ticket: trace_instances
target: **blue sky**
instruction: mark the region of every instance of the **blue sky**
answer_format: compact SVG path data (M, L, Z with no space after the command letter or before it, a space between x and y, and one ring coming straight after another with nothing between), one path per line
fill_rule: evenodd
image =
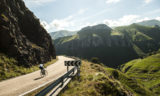
M60 30L71 30L69 31L79 30L84 27L86 26L90 26L102 23L106 24L111 27L126 25L136 22L139 22L144 20L155 19L160 20L160 0L24 0L27 7L40 19L41 23L45 28L48 32L52 32Z

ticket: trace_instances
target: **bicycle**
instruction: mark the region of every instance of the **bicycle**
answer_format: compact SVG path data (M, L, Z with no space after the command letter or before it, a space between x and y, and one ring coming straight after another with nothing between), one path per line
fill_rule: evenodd
M48 75L48 73L46 69L42 69L40 72L40 76L43 77Z

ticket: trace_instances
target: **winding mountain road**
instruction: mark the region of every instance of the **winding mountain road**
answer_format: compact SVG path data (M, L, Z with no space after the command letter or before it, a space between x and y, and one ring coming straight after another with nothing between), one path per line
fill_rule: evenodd
M67 60L73 60L73 59L66 57L62 56L58 56L58 61L55 63L51 65L46 68L48 72L48 75L46 77L42 78L40 78L40 71L38 71L25 75L10 79L0 82L0 96L17 96L24 93L37 87L47 82L52 80L56 80L57 78L61 76L67 72L66 67L65 65L64 67L64 61Z

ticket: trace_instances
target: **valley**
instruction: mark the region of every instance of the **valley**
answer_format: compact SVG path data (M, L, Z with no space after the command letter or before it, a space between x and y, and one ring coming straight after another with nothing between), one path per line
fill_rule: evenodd
M69 2L58 0L1 0L0 3L0 96L15 96L20 95L24 96L26 92L30 94L33 89L36 93L33 92L33 96L38 93L41 94L40 90L45 89L46 94L51 90L53 96L57 89L53 91L53 86L63 89L60 93L58 92L58 96L160 96L160 31L159 2L155 0L128 1L116 0L95 0L94 2L89 0L83 0L77 1L69 0ZM64 84L66 79L69 79L68 83ZM66 61L70 63L66 66ZM138 4L142 4L143 6L138 6ZM70 72L66 70L69 68ZM44 66L39 67L40 65Z
M148 55L153 52L156 52L160 47L160 40L159 35L160 37L160 27L156 27L144 26L136 24L132 24L128 26L125 26L117 27L113 29L109 28L108 26L103 24L98 24L100 25L86 27L81 29L76 35L70 36L65 37L54 40L55 47L58 55L60 55L64 54L70 56L76 56L85 59L91 59L92 57L96 57L100 59L101 62L110 67L117 67L120 65L133 59L146 57Z

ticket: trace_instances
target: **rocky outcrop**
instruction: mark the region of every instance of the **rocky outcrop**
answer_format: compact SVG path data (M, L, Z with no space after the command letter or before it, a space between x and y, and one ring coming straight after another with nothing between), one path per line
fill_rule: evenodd
M38 18L36 18L34 14L27 8L22 0L1 0L0 3L0 51L12 57L15 57L18 61L20 66L21 65L29 67L33 65L46 62L52 59L52 58L56 58L55 50L53 44L52 46L52 42L51 38L45 29L41 26Z

